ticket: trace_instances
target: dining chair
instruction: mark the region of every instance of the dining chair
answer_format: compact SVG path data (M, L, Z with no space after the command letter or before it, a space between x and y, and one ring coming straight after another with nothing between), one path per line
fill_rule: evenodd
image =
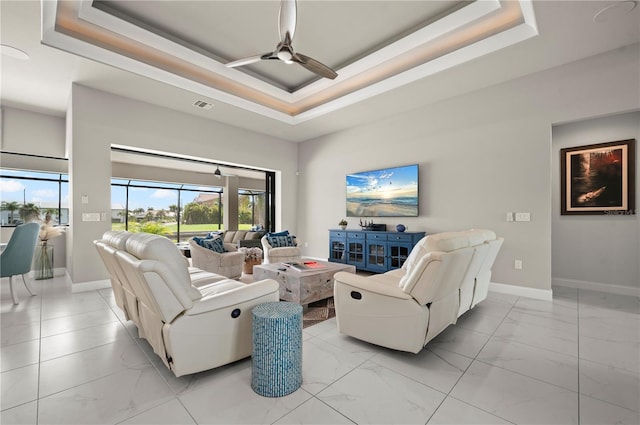
M31 296L35 295L31 291L26 282L24 275L30 271L40 227L39 223L31 222L16 227L5 249L0 255L0 277L9 277L11 295L14 304L18 304L18 299L14 290L13 276L17 275L21 275L25 287Z

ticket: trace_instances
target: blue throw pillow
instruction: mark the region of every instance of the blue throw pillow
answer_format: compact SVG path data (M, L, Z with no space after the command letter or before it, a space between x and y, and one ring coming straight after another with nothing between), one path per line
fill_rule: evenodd
M295 244L294 237L290 235L283 235L273 236L273 233L271 236L267 236L267 240L273 248L281 247L296 246Z
M285 231L277 232L268 233L267 235L268 237L273 236L288 236L290 231L286 230Z
M194 237L193 236L193 240L200 246L204 246L202 241L206 238Z
M221 253L227 252L227 251L224 246L223 240L220 238L215 238L211 239L204 239L203 242L203 246L206 248L216 252Z

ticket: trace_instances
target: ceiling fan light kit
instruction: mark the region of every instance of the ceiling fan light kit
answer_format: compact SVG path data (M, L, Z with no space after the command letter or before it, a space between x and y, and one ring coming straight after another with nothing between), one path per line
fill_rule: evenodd
M334 80L338 74L332 69L318 61L312 58L302 54L293 51L292 43L296 28L297 16L297 5L296 0L282 0L280 6L278 27L279 27L280 42L277 45L274 51L241 59L227 63L226 66L232 68L246 65L258 62L262 60L279 60L287 64L297 63L306 69L322 77Z

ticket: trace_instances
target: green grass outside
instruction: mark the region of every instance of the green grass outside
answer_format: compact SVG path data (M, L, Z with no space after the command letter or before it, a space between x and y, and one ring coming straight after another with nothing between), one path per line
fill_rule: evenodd
M180 224L180 232L203 232L214 231L218 230L218 226L211 224ZM164 225L168 233L177 233L177 223ZM125 223L112 223L112 230L125 230ZM253 224L239 224L239 230L250 230Z

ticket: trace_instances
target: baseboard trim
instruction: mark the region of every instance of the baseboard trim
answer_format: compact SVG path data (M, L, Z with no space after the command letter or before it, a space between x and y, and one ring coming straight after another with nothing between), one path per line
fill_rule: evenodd
M65 276L66 274L66 268L62 267L60 268L54 268L52 269L53 275L53 277L58 277ZM35 279L35 271L32 270L27 273L27 276Z
M553 297L552 289L542 289L519 286L509 284L505 284L501 283L491 282L489 288L490 291L512 295L522 296L524 297L551 301Z
M607 284L603 283L559 278L552 278L552 285L572 288L590 290L613 294L629 296L640 297L640 288L636 288L613 284Z
M108 288L111 288L111 283L109 279L99 280L86 282L76 283L72 283L71 288L71 292L73 293L90 291Z

